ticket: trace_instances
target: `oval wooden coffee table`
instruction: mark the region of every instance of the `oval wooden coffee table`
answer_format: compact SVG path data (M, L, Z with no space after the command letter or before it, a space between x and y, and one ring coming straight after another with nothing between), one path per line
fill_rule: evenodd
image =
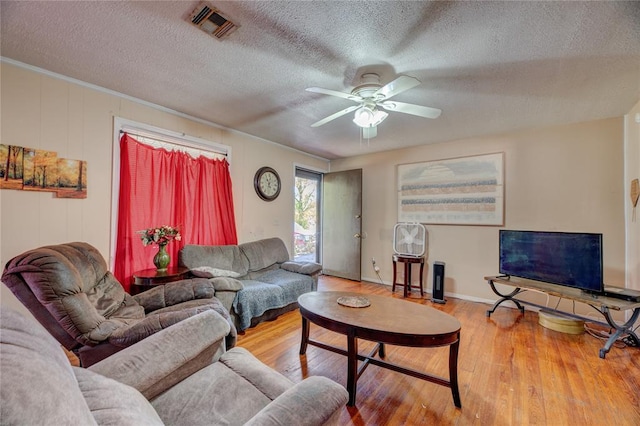
M302 334L300 354L304 356L308 344L348 356L347 388L349 395L348 406L355 406L357 380L369 364L375 365L451 388L454 405L460 409L461 403L457 379L457 363L461 326L459 321L450 315L430 307L412 302L381 296L344 292L312 292L301 295L298 299L302 320ZM385 356L384 344L412 347L429 347L450 346L449 361L449 380L403 367L383 360ZM309 339L310 322L327 329L347 336L347 350L342 349ZM366 307L349 307L338 303L338 298L353 298L365 296L371 304ZM357 338L373 341L378 343L369 355L358 354ZM358 360L364 362L358 369Z

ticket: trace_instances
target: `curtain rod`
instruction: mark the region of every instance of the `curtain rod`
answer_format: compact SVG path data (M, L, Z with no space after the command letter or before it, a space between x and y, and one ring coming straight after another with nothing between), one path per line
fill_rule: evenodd
M120 136L124 133L134 136L138 136L162 143L168 143L192 149L211 152L228 158L227 150L217 149L214 147L202 144L191 143L171 136L157 134L143 130L122 128L120 131Z

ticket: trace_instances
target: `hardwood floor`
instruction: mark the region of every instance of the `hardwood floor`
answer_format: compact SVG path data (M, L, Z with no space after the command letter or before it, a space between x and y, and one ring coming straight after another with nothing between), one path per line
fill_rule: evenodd
M426 294L424 298L415 295L408 298L411 302L424 304L454 315L462 324L458 370L462 409L454 407L450 389L445 387L370 365L358 381L356 407L344 407L340 423L344 425L417 425L421 424L486 425L640 425L640 348L614 347L603 361L597 355L604 342L588 334L572 335L552 331L539 325L537 313L528 311L522 316L518 310L501 307L488 319L485 314L488 305L451 298L443 305L430 303ZM239 337L238 345L247 348L262 361L297 383L310 375L326 376L346 386L346 357L310 345L305 356L299 356L301 317L297 310L283 315L271 322L260 324ZM387 346L387 360L448 379L448 347L428 349ZM319 282L319 291L336 290L383 295L402 299L402 289L392 295L390 287L371 283L363 283L322 276ZM346 348L346 337L311 324L311 338ZM360 353L367 352L373 347L372 343L360 341Z

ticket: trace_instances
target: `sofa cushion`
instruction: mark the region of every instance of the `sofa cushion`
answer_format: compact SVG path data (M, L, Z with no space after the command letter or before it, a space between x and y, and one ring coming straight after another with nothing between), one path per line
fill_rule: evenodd
M192 375L152 400L151 403L164 423L168 425L182 425L186 426L212 424L227 425L242 425L248 421L265 406L272 401L247 381L219 361L204 368L197 373ZM193 389L198 389L197 393L193 393Z
M1 423L8 425L17 424L30 425L48 424L55 425L89 425L96 424L79 388L72 368L67 357L58 343L44 329L41 325L4 306L0 312L0 321L2 328L0 335L0 369L2 377L0 413Z
M101 425L111 424L116 425L164 425L151 405L140 392L131 387L83 368L73 367L77 379L78 385L95 420Z
M284 300L286 304L297 302L298 297L303 294L312 291L313 282L313 278L307 275L291 272L281 269L268 272L260 276L260 281L278 286L282 289Z
M237 245L217 246L193 245L185 245L179 252L179 264L190 269L206 266L223 270L230 270L235 272L242 276L247 274L249 266L249 261Z
M239 246L242 251L248 260L249 264L248 268L249 272L255 272L289 260L289 255L285 245L280 238L269 238L261 240L242 244Z
M220 277L230 277L235 278L240 277L240 274L234 271L216 268L211 267L207 266L202 266L190 269L190 272L197 277L209 278Z
M233 303L233 308L238 318L238 330L245 330L251 326L251 319L259 316L270 309L280 308L285 306L289 303L285 300L283 289L279 286L259 281L251 280L243 280L243 290L237 293Z
M97 311L88 307L76 310L70 310L70 314L77 313L81 317L73 321L78 324L84 323L83 329L88 330L83 334L77 338L84 344L95 344L107 340L113 333L116 330L127 327L140 321L145 317L145 311L143 307L138 304L132 296L127 293L121 302L119 309L112 312L109 318L103 318L95 322L93 326L86 320L81 319L84 311L87 319L92 318L91 314ZM83 292L77 296L83 297ZM65 299L68 302L70 298Z
M259 317L268 310L281 308L297 302L299 295L312 291L314 282L313 278L307 275L299 274L279 269L274 269L260 275L260 280L243 280L244 289L238 293L233 303L233 307L238 319L238 330L244 330L250 327L252 318Z

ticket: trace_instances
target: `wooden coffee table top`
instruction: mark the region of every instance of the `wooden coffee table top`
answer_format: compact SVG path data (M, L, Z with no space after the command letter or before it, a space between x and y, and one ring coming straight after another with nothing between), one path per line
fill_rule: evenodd
M415 347L430 347L450 344L458 340L461 326L460 322L452 316L433 308L412 302L381 296L348 292L312 292L301 295L298 300L301 314L312 322L325 328L342 334L355 333L356 337L378 342ZM347 307L337 303L337 299L344 296L363 296L369 299L371 306L360 308Z

